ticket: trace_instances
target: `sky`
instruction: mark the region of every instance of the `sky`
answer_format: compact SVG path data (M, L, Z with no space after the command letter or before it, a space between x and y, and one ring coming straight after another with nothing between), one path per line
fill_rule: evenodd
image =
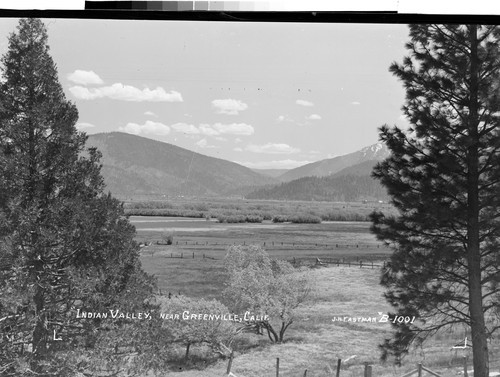
M404 45L408 38L408 27L400 24L290 23L124 20L43 19L48 28L50 52L58 67L59 79L68 99L76 104L79 111L78 129L90 134L119 131L169 143L210 156L230 160L251 168L293 168L307 163L353 152L378 141L378 128L385 124L407 127L401 111L405 95L402 85L387 69L393 61L401 62L406 53ZM0 54L4 54L8 45L8 35L15 30L18 20L2 18L0 22Z

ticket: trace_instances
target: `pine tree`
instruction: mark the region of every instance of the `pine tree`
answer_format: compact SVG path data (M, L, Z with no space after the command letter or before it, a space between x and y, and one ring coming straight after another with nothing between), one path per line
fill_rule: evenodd
M384 357L390 355L403 356L413 342L421 342L438 331L451 327L464 326L472 333L474 376L487 377L489 368L487 339L498 329L498 282L500 275L498 246L500 233L499 219L500 201L500 139L499 134L500 104L498 100L500 72L500 29L496 26L466 25L410 25L410 40L406 46L410 54L401 64L393 63L390 69L403 83L406 90L406 101L403 110L411 125L407 131L382 126L380 136L392 152L391 156L375 168L373 175L386 186L399 215L388 218L380 213L372 213L372 229L380 240L386 241L395 250L380 282L386 287L386 298L396 309L396 315L417 316L421 319L413 324L397 325L394 337L383 343Z
M66 99L58 79L56 66L49 54L46 28L39 19L21 19L15 33L10 35L8 50L1 60L2 68L0 86L0 330L2 334L0 345L0 375L71 375L80 354L76 350L86 348L91 349L99 339L102 324L97 321L80 322L76 318L76 309L80 308L89 311L106 311L113 305L140 306L152 289L152 280L142 272L138 256L138 247L133 239L135 231L123 214L122 204L104 192L105 187L100 173L99 152L95 149L85 149L86 135L75 128L78 116L77 107ZM70 359L76 362L71 366Z

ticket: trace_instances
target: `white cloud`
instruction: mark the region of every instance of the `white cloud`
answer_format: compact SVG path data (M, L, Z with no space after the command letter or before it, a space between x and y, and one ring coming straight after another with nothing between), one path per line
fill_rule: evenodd
M118 100L138 102L143 102L147 101L152 102L182 102L183 100L181 94L175 91L166 92L163 88L159 87L152 89L146 88L142 90L132 86L119 83L112 84L114 85L95 88L87 88L80 86L74 86L69 88L70 91L76 98L86 100L91 100L103 98L108 98Z
M209 145L207 140L206 139L202 139L197 142L196 143L197 146L201 148L217 148L217 147L213 145Z
M177 123L171 126L175 130L186 134L197 135L203 135L216 137L217 140L225 141L228 140L224 138L220 135L239 135L246 136L254 134L254 128L250 125L243 123L239 123L225 124L217 123L212 125L208 124L201 124L197 127L191 124L181 123Z
M298 160L286 159L284 160L263 161L259 162L242 162L234 161L237 163L250 168L261 169L292 169L315 161L302 160Z
M323 118L320 115L316 114L312 114L306 119L313 120L319 120Z
M353 105L360 105L361 103L357 101L354 101L349 104Z
M129 123L125 126L118 129L121 131L136 135L144 134L161 135L168 135L170 132L170 127L161 123L151 121L147 120L142 126L136 123Z
M234 150L232 151L241 152L243 151L243 149L239 147L236 147L232 149Z
M300 149L292 147L290 145L282 143L268 143L264 145L256 145L252 144L248 145L245 149L251 152L258 153L281 154L291 154L300 152Z
M216 136L215 139L219 141L223 141L223 142L227 141L227 138L219 136Z
M277 121L279 122L283 122L286 118L284 115L280 115L279 117L278 115Z
M158 115L153 112L149 111L145 111L147 112L144 112L144 115L156 117L158 117Z
M90 123L82 122L80 122L76 124L76 128L79 130L84 130L88 129L95 128L95 125L94 125Z
M248 136L254 134L254 129L252 126L245 123L239 123L225 124L217 123L212 126L219 134L243 135Z
M191 135L196 134L200 134L200 130L198 128L191 124L182 123L178 123L171 125L172 126L170 127L176 131Z
M296 104L303 106L310 107L314 106L314 103L310 102L311 101L302 100L298 99L300 100L296 100Z
M238 137L238 139L237 137L234 141L237 143L241 143L243 140L242 139Z
M91 71L75 70L74 72L67 75L68 80L77 84L84 85L99 84L103 84L103 81L95 72Z
M208 136L212 136L219 135L219 132L215 130L208 124L201 124L199 127L200 133L201 133Z
M231 99L218 99L212 101L212 106L216 108L217 113L224 114L233 115L237 115L239 112L247 109L248 105L239 100Z

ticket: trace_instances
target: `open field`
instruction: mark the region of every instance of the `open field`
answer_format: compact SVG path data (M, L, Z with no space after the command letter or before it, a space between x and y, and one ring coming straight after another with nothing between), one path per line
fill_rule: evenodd
M356 263L360 260L368 262L387 259L390 251L379 242L368 232L369 224L361 222L326 222L319 224L298 224L265 222L261 224L221 224L212 220L157 217L130 217L137 229L139 242L153 242L142 250L142 263L147 271L157 276L160 290L164 293L181 293L191 296L217 298L224 283L222 275L222 261L229 246L235 244L259 244L265 247L271 257L291 261L314 263L315 258L333 258ZM173 235L173 245L155 245L166 234Z
M276 358L280 357L280 377L302 377L306 368L308 377L335 376L337 358L345 359L357 355L341 368L341 376L357 377L363 375L363 363L368 362L373 365L373 377L398 377L414 369L417 362L448 377L455 376L462 370L461 351L452 351L450 347L463 340L465 334L461 328L435 336L422 350L415 350L403 362L403 367L395 367L390 363L380 364L378 346L390 333L389 323L372 322L358 323L331 320L337 317L365 317L380 318L379 312L385 313L391 309L383 298L383 289L379 286L379 269L330 265L326 267L312 268L308 271L315 283L314 293L300 309L297 320L288 330L285 343L280 345L271 344L267 337L250 334L241 334L235 344L235 354L232 371L237 377L274 377ZM369 224L361 222L324 222L320 224L274 224L270 221L259 224L223 224L207 220L157 217L130 217L137 229L139 242L152 242L151 246L143 247L141 258L145 270L156 275L162 294L181 294L193 297L220 298L225 279L222 262L228 246L235 244L263 244L272 257L289 260L309 257L312 265L315 257L339 259L346 261L375 261L378 265L390 255L390 250L383 246L369 232ZM219 377L225 375L227 360L204 360L208 350L201 346L193 346L188 364L176 363L169 375L183 377ZM492 371L500 369L500 343L495 338L491 345ZM173 234L173 245L155 245L156 241L161 241L164 234ZM182 359L184 349L178 348L179 359Z

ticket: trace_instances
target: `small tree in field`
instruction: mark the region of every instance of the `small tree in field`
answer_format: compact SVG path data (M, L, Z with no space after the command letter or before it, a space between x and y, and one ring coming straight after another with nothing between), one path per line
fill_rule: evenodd
M244 313L249 312L247 318L254 316L253 320L248 321L248 325L258 325L265 329L270 340L275 343L283 342L286 330L291 326L296 319L296 308L302 304L311 291L311 283L306 271L296 270L289 262L278 260L272 260L264 249L258 246L246 247L234 246L229 249L224 261L224 266L228 279L223 295L235 313Z
M466 25L410 25L410 41L406 44L411 56L405 58L402 65L393 63L391 70L403 83L407 92L406 103L403 109L411 124L407 131L385 126L381 128L381 140L385 142L392 154L375 168L374 175L386 186L399 215L387 217L380 213L372 214L373 230L379 239L385 241L394 248L394 253L383 274L382 283L387 289L386 297L400 315L419 316L420 321L410 324L396 326L394 337L383 345L384 355L403 356L413 342L423 342L429 335L462 323L470 328L472 336L474 376L487 377L489 368L487 339L499 329L500 257L499 249L500 233L500 103L500 28L496 26Z
M229 310L221 303L216 300L209 300L194 298L190 298L186 296L179 296L168 299L164 298L157 299L159 300L161 312L171 315L178 315L178 317L168 318L163 321L162 325L169 333L169 339L173 342L183 344L186 348L185 359L188 359L191 346L198 344L206 344L210 346L214 352L226 356L231 353L231 344L237 333L237 328L234 322L228 320L224 320L224 316L228 319Z

